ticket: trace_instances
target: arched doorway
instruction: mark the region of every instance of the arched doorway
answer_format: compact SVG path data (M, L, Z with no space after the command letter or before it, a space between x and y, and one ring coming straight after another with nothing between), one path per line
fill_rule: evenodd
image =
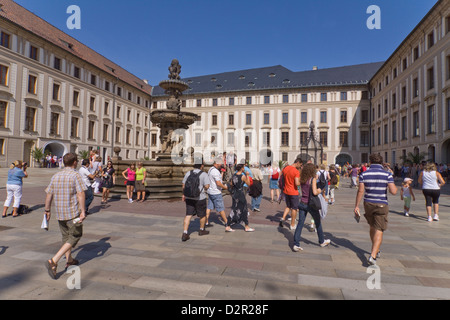
M444 142L443 143L441 149L441 162L447 164L449 164L450 162L450 139L448 139Z
M269 149L264 149L259 152L259 161L261 165L267 165L272 164L273 160L273 152Z
M342 166L348 163L351 164L352 164L352 157L348 154L340 153L342 154L337 155L336 157L335 164L339 164L339 166Z
M57 141L51 141L44 145L43 149L45 154L49 153L58 157L62 157L67 153L67 149L65 145Z

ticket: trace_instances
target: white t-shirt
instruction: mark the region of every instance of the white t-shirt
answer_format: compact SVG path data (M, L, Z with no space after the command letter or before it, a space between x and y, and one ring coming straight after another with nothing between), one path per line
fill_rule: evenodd
M222 192L222 188L217 186L216 181L220 181L222 184L222 179L220 171L216 168L215 167L211 167L208 173L208 176L210 180L210 186L208 190L207 191L208 194L214 195L221 194Z
M79 174L80 174L86 186L87 187L91 186L91 183L88 176L91 175L91 174L88 169L84 166L82 166L79 170Z

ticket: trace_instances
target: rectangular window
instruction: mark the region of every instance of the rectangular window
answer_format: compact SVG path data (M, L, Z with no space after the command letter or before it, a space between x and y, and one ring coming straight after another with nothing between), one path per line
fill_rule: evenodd
M308 102L308 95L306 94L302 94L301 97L301 102Z
M217 126L217 115L212 115L212 124L213 126Z
M5 139L0 139L0 155L5 155L6 152L5 147L6 146Z
M234 106L235 105L235 101L234 97L230 98L229 99L229 104L230 106Z
M36 109L31 107L26 107L25 122L25 131L29 131L31 132L35 131L35 123Z
M60 116L58 113L52 112L51 111L50 126L50 134L54 135L58 135L59 133L59 122Z
M361 122L364 124L368 124L369 122L369 110L362 110L361 113Z
M0 41L0 45L6 48L10 49L10 35L4 32L1 32Z
M7 126L7 102L3 101L0 101L0 128L6 128Z
M418 46L413 49L413 53L414 61L418 60L419 58L419 48Z
M406 104L407 102L407 91L406 86L403 86L402 89L402 104Z
M322 102L327 101L327 93L321 93L321 100Z
M90 97L90 111L95 112L95 106L96 98L94 97Z
M213 102L213 106L218 106L218 100L219 99L215 98L211 101Z
M428 43L428 49L429 49L434 46L434 31L433 30L430 34L429 33L427 37Z
M228 132L227 137L227 145L230 146L234 146L234 142L235 140L234 136L234 132Z
M54 69L61 70L61 59L56 57L54 57Z
M270 104L270 96L264 96L264 104Z
M53 100L60 101L60 85L55 83L53 85L53 97L52 95Z
M79 119L76 117L72 117L71 120L71 131L70 135L73 139L74 138L78 137L78 127Z
M360 146L363 147L368 147L369 145L369 132L367 131L361 131L360 140Z
M397 106L397 100L396 93L395 93L393 94L392 95L392 109L395 110Z
M151 146L157 146L157 134L153 133L151 135ZM201 133L200 136L201 138Z
M103 128L102 141L107 142L109 141L109 134L108 136L109 129L109 125L107 124L103 124Z
M106 101L104 104L104 115L109 115L109 102Z
M284 112L282 115L282 124L288 124L289 122L289 116L288 112Z
M79 107L79 97L80 93L78 91L74 91L73 94L73 106Z
M234 114L229 114L228 117L228 124L229 126L233 126L234 124Z
M328 145L328 133L326 132L320 132L319 135L320 143L321 143L323 147L327 147Z
M289 132L282 132L281 141L281 146L285 147L289 146Z
M29 58L36 60L38 60L38 48L34 47L35 46L30 46Z
M415 98L419 96L419 87L418 78L414 78L416 79L413 79L413 98Z
M252 97L246 97L246 103L247 105L251 105L252 103Z
M447 129L450 130L450 99L449 97L446 101L447 117Z
M347 111L345 110L341 110L340 113L340 122L343 123L347 123Z
M348 132L341 131L339 134L339 142L341 147L348 147Z
M115 141L116 143L120 143L121 141L121 129L120 127L116 127L115 137Z
M0 85L7 86L8 86L8 72L9 68L3 65L0 65Z
M435 122L436 124L435 113L435 108L433 104L432 106L428 106L427 110L428 120L428 133L435 133L436 131Z
M321 111L320 114L320 123L327 123L327 111Z
M341 94L341 101L346 101L347 99L347 92L341 92L340 96Z
M386 123L384 126L384 144L388 144L388 126Z
M95 86L96 86L97 81L97 77L96 76L91 74L91 84Z
M433 89L434 87L434 67L432 67L428 69L427 74L428 86L428 90Z
M283 103L289 103L289 95L283 95Z
M268 125L269 123L270 125L270 114L268 113L264 113L264 124Z
M251 125L252 123L252 115L250 114L246 114L246 125Z
M263 146L270 147L270 132L263 132Z
M217 146L217 133L211 133L211 146Z
M74 66L74 77L79 78L80 78L80 68L76 66Z
M195 146L200 147L201 147L202 141L202 134L200 133L195 133ZM155 136L155 140L154 144L151 145L156 146L156 134L154 134Z
M246 132L245 135L245 139L244 144L246 148L250 147L252 143L252 136L251 132Z
M95 122L96 121L89 121L88 126L88 139L93 140L94 138Z
M28 92L32 94L36 94L37 81L37 77L32 75L29 75L28 84Z
M413 114L413 137L418 137L420 133L419 130L420 130L419 127L420 123L419 122L419 112L417 111L416 110Z
M301 112L301 123L307 123L307 112Z
M300 144L303 144L307 142L308 136L308 132L300 132Z
M197 107L201 107L202 105L202 100L201 99L197 99L196 105Z

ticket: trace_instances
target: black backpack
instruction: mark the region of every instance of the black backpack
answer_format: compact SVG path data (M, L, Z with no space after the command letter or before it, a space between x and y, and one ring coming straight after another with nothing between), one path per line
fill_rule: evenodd
M321 189L325 188L326 184L327 186L327 181L325 175L325 171L322 172L318 171L320 172L319 175L319 182L317 183L317 187Z
M200 176L202 173L202 171L197 172L199 173L194 173L194 170L192 170L189 175L185 183L185 186L183 192L184 196L188 198L197 198L200 196L201 192L200 187L199 189L200 183Z

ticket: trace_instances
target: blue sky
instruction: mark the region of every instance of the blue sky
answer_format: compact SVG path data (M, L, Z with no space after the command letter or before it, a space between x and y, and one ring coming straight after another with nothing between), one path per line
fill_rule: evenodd
M253 68L281 65L295 71L311 70L313 66L325 68L380 61L386 60L433 6L438 0L235 0L38 0L15 0L21 5L139 77L148 80L152 86L167 78L170 61L174 58L179 59L182 66L182 78ZM378 5L381 10L381 30L369 30L365 24L369 16L366 12L369 5ZM65 24L70 15L66 13L68 5L78 5L81 10L81 30L69 30Z

